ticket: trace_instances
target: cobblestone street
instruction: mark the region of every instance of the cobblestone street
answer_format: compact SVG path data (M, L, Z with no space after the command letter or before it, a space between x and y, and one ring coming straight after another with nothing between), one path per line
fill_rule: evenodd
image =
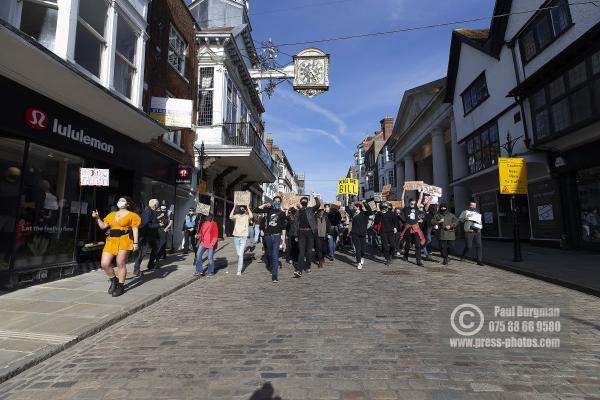
M424 268L397 260L390 268L370 259L362 272L350 266L350 254L339 253L336 261L294 280L290 266L282 269L279 285L272 284L263 263L253 262L242 277L235 276L232 264L212 278L201 279L136 314L34 367L0 386L0 399L240 399L411 399L600 399L600 331L599 304L597 298L501 270L454 261L447 269L429 262ZM445 337L452 309L460 303L472 303L487 311L497 304L506 306L529 304L538 307L560 307L561 347L556 349L451 349Z

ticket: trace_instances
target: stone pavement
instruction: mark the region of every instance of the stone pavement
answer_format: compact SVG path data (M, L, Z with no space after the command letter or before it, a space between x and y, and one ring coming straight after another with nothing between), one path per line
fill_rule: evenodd
M534 246L528 243L522 243L522 252L523 262L513 262L513 243L487 240L483 243L485 263L512 271L541 279L595 295L600 297L600 254L586 251L580 251L566 250ZM464 240L456 240L456 249L461 251L464 247Z
M502 270L454 261L446 268L428 262L424 268L397 260L390 268L370 259L361 272L350 266L351 254L339 254L336 261L294 280L289 266L280 273L280 284L272 284L264 265L253 261L241 277L235 276L233 264L212 278L202 278L0 385L1 399L211 399L275 400L315 399L451 399L570 400L600 399L600 304L596 297ZM502 318L494 314L494 306L560 307L560 335L542 334L560 339L560 348L452 348L451 312L464 302L479 306L491 324L482 324L485 335ZM475 325L473 315L462 314L455 322L464 330ZM538 336L513 333L509 335L529 338Z
M192 282L193 278L193 255L173 254L166 261L162 261L160 269L153 271L145 271L141 278L127 280L127 294L117 298L112 298L106 293L108 286L107 277L101 269L61 280L17 290L0 296L0 382L14 375L46 358L118 321ZM215 255L216 262L221 265L236 260L235 251L231 240L222 241ZM133 269L132 265L128 265L129 274ZM143 272L147 261L141 265Z

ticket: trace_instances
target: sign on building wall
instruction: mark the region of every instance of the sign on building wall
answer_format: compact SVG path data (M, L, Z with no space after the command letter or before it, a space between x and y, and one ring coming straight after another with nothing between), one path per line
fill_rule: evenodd
M499 178L500 194L528 194L528 186L526 164L525 160L522 158L510 158L500 157L498 159L499 173Z
M180 165L177 170L176 183L177 184L191 184L191 182L193 167L189 166Z
M109 186L110 169L85 168L80 168L80 186Z
M160 97L152 97L150 107L149 113L151 117L169 127L182 128L192 128L192 113L193 107L192 100Z
M353 195L358 195L358 179L345 178L343 179L338 180L338 185L337 194L340 195L346 194Z

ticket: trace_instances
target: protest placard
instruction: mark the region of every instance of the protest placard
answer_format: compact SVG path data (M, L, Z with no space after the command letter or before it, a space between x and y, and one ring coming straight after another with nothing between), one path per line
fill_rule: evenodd
M198 203L196 207L196 213L199 214L207 216L211 213L210 212L211 206L208 204Z
M372 211L376 211L378 210L377 203L373 200L372 200L367 203L369 207Z
M442 197L442 188L432 185L424 184L423 187L423 192L432 196L439 197L437 198Z
M404 189L407 190L411 191L412 190L419 190L423 188L424 182L422 181L406 181L404 184Z
M286 209L286 210L292 207L296 207L300 202L300 198L303 197L294 193L289 192L287 193L283 193L279 194L282 200L281 205L282 209Z
M339 201L335 200L330 203L330 207L333 208L338 209L342 208L342 203Z
M395 209L396 208L402 208L403 206L401 201L389 201L386 203L390 204L391 207Z
M234 194L234 204L239 205L250 205L251 201L251 192L249 191L235 191Z

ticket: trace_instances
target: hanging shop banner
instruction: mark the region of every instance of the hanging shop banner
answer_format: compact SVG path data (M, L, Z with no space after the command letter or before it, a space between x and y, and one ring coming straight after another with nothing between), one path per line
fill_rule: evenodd
M208 204L198 203L196 207L196 213L199 214L206 216L208 216L210 213L211 206Z
M500 194L528 194L528 187L526 163L524 158L510 158L500 157L498 160Z
M109 186L110 169L85 168L80 168L80 186Z
M244 205L249 206L251 202L251 192L249 191L235 191L234 194L234 204L237 205Z
M193 167L190 166L180 165L177 170L176 180L176 184L191 184L192 173Z
M177 128L192 128L192 113L193 107L192 100L160 97L152 97L149 113L152 118L164 124L165 126Z
M351 195L358 195L358 179L345 178L343 179L338 180L338 185L337 194L340 195L346 194Z

